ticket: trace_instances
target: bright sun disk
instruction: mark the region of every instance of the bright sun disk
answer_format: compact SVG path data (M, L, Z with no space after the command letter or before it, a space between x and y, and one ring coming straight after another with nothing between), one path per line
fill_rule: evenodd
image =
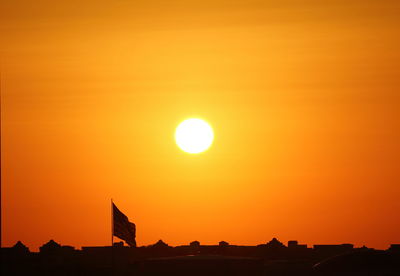
M213 141L214 137L213 130L209 124L203 120L195 118L191 118L186 120L179 124L175 132L175 140L178 146L185 152L193 154L200 153L208 149L211 145Z

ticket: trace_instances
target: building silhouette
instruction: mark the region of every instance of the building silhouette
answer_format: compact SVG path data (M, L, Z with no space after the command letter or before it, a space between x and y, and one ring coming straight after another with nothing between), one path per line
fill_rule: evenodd
M198 241L194 241L186 245L176 246L171 246L161 240L151 245L138 247L126 247L123 242L117 242L112 246L102 246L82 247L81 251L70 246L62 245L51 239L40 247L39 252L32 252L19 240L14 246L7 248L1 248L1 269L2 275L155 275L208 275L264 275L268 276L281 275L386 275L390 276L400 275L400 244L392 244L388 250L375 250L364 247L356 248L351 244L327 245L316 245L309 247L294 240L290 241L285 245L275 237L266 243L255 246L232 245L225 241L221 241L218 245L203 245Z

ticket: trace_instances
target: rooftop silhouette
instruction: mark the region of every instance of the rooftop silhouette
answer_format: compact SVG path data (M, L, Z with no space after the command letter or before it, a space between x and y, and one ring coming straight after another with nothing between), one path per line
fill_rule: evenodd
M82 247L81 251L67 245L63 245L51 240L42 245L39 252L32 252L19 240L14 246L7 248L1 248L2 270L2 275L175 275L305 275L363 275L367 272L371 275L400 275L400 244L393 244L386 250L377 250L365 247L357 248L350 244L314 245L310 247L292 240L285 245L275 237L266 243L253 246L232 245L225 241L221 241L218 245L204 245L197 241L193 241L186 245L172 246L161 240L151 245L137 247L125 246L122 241L116 242L111 246L100 246Z

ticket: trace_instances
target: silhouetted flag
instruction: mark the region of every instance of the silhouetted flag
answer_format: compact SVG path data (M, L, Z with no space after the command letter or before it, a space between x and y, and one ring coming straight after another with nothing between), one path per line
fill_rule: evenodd
M136 228L134 223L129 222L128 217L121 212L116 206L113 202L112 204L113 210L113 235L123 240L128 243L131 247L136 247L136 243L135 239L136 235Z

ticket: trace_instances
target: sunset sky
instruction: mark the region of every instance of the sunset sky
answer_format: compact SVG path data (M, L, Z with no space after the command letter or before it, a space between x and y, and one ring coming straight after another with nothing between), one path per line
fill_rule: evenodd
M110 244L110 198L136 224L138 246L149 245L160 239L172 245L187 244L195 239L204 244L217 244L221 239L233 244L256 245L276 237L283 242L294 239L309 244L351 243L384 249L400 241L400 0L358 0L182 1L1 1L1 94L2 246L11 246L19 240L34 250L50 239L75 247ZM195 155L185 153L175 145L174 132L180 121L195 117L202 118L211 124L216 138L207 152Z

